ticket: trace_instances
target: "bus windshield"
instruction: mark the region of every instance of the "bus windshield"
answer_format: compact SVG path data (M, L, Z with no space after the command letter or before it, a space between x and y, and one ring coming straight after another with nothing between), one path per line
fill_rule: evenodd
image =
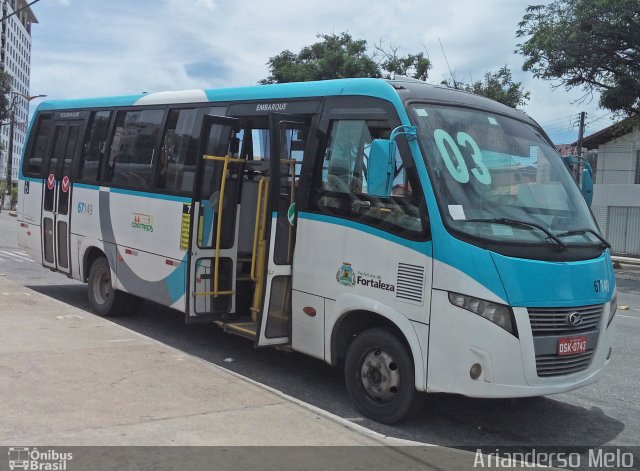
M418 136L426 155L426 160L434 178L433 186L446 224L452 229L475 238L499 242L549 243L563 247L578 244L602 244L597 226L580 191L554 149L534 127L523 122L494 113L472 109L424 104L412 104L411 109L418 131Z

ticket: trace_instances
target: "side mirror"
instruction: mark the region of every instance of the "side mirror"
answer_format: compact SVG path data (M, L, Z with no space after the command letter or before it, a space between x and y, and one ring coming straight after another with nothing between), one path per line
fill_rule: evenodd
M367 178L368 194L376 196L386 197L391 195L395 176L396 148L395 141L399 135L404 135L408 141L416 140L417 132L415 126L399 126L392 131L389 139L376 139L371 142L368 163Z
M386 197L390 195L394 176L395 164L395 146L390 140L384 139L376 139L371 142L368 161L367 176L367 193L370 195Z
M581 166L582 170L580 175L575 177L585 200L590 207L593 199L593 173L592 168L588 161L585 158L572 155L561 158L573 177L578 170L577 166Z
M582 184L581 189L584 197L588 205L591 206L593 198L593 180L592 171L591 167L586 164L582 171Z

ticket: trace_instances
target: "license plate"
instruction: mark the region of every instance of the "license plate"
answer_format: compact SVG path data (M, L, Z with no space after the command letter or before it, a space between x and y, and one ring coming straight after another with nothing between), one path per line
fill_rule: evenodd
M558 341L558 355L572 355L582 353L586 351L587 343L587 336L577 336L575 337L570 337L560 338Z

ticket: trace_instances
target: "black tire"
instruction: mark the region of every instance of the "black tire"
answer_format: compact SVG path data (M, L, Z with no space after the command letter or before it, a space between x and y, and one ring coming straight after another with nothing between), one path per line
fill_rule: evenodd
M88 281L88 297L90 306L93 312L98 315L103 317L107 317L125 314L126 308L126 293L112 289L111 273L108 261L103 257L98 257L92 264L89 272Z
M415 404L415 378L413 361L405 346L393 335L379 328L373 328L360 333L352 342L347 352L344 369L346 386L352 401L361 413L372 419L385 424L391 424L402 420Z

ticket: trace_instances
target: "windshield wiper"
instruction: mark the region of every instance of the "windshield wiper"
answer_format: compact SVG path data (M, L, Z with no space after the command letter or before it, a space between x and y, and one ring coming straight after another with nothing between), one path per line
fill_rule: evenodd
M526 227L535 228L543 232L547 235L547 238L551 240L559 246L563 250L567 249L566 244L560 240L557 236L553 235L550 231L543 226L535 223L516 220L508 218L479 218L477 219L467 219L463 221L468 222L481 222L507 225L515 227Z
M572 230L566 232L557 234L556 237L562 237L576 235L582 235L588 233L593 235L601 241L602 245L606 248L611 248L610 243L603 238L600 234L593 230L588 228Z

